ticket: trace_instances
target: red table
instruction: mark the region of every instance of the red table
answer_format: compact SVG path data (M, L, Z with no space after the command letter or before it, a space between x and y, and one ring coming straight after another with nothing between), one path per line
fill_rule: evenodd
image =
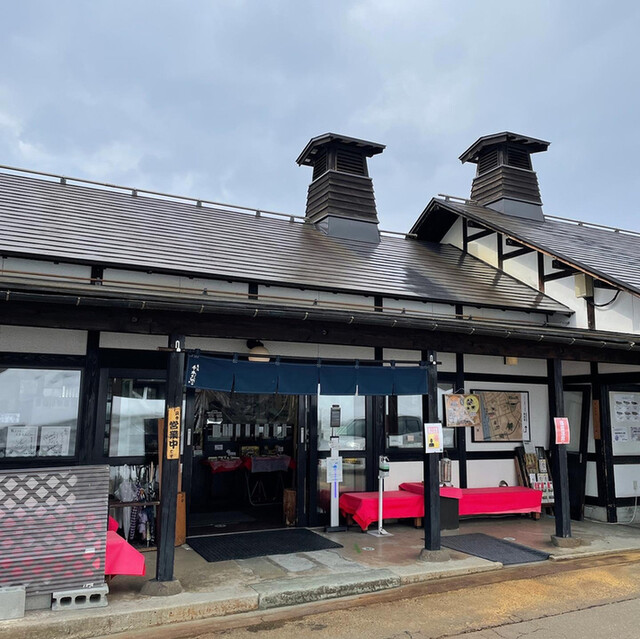
M104 574L112 576L115 575L145 575L145 560L144 555L131 546L125 539L112 530L107 530L106 546L105 567Z
M202 463L208 466L212 474L235 471L243 465L243 460L239 458L233 459L212 460L206 459L202 460Z
M339 508L343 515L349 514L353 516L354 521L364 530L372 523L378 521L378 492L363 492L359 493L343 493L339 500ZM424 516L424 500L422 496L407 491L399 490L397 491L385 491L383 502L383 516L390 519L394 518L419 518Z
M440 487L440 496L459 499L459 515L502 514L511 514L537 512L541 513L541 506L542 492L526 487L515 486L517 487L501 487L469 488L463 489L452 487ZM422 482L408 482L400 485L400 490L421 496L424 494L424 486Z

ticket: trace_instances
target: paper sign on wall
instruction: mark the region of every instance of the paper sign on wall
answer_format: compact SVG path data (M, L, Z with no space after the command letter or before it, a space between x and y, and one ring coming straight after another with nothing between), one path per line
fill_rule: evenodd
M179 459L180 453L180 438L181 416L181 407L170 407L167 409L168 417L167 440L166 455L166 459Z
M568 418L564 417L555 417L554 420L556 435L556 444L570 444L570 429L569 422Z
M442 427L441 423L424 423L425 437L425 453L443 453L443 444Z

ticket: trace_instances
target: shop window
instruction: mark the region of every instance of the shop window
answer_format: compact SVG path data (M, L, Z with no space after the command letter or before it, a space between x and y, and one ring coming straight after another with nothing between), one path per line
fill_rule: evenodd
M386 397L385 427L386 443L388 449L423 449L423 429L422 396L401 396ZM440 383L438 387L438 420L443 422L443 395L452 392L452 384ZM454 429L448 428L443 428L443 439L445 448L453 448L455 444Z
M343 474L343 480L339 485L339 493L350 492L361 492L366 490L366 459L362 457L352 458L344 457L342 462ZM317 485L318 489L317 498L317 512L322 515L330 513L330 507L331 485L327 481L327 459L319 459L317 469Z
M367 449L366 432L365 397L357 396L338 396L318 395L318 451L326 451L330 449L330 439L332 432L330 421L331 408L335 405L340 406L340 426L335 432L339 437L339 446L342 451L363 451Z
M78 419L81 372L72 370L57 370L9 368L0 371L0 457L11 458L36 458L65 457L75 455Z
M156 380L115 377L108 380L106 410L104 454L110 457L155 457L158 452L158 434L159 420L164 419L165 407L165 382Z

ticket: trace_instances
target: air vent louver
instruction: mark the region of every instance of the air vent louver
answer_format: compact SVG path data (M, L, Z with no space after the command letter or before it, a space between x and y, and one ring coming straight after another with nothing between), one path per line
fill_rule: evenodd
M507 165L523 169L531 170L531 162L529 154L525 150L516 148L510 146L507 150Z
M327 170L327 154L325 149L321 149L317 154L314 162L312 179L314 180L324 174Z
M341 148L337 150L336 165L336 170L343 172L358 175L366 175L365 166L365 159L361 152L345 148Z
M494 168L498 165L498 152L497 148L495 148L486 152L486 154L481 157L478 163L478 175L483 174L490 170Z

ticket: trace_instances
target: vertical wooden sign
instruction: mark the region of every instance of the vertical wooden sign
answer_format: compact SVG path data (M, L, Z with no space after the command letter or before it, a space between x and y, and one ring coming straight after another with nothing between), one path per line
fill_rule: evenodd
M166 459L179 459L180 453L180 439L181 417L181 407L170 407L167 409L168 415L167 436Z
M601 440L601 423L600 408L600 404L599 400L593 400L592 404L593 408L593 428L594 440Z

